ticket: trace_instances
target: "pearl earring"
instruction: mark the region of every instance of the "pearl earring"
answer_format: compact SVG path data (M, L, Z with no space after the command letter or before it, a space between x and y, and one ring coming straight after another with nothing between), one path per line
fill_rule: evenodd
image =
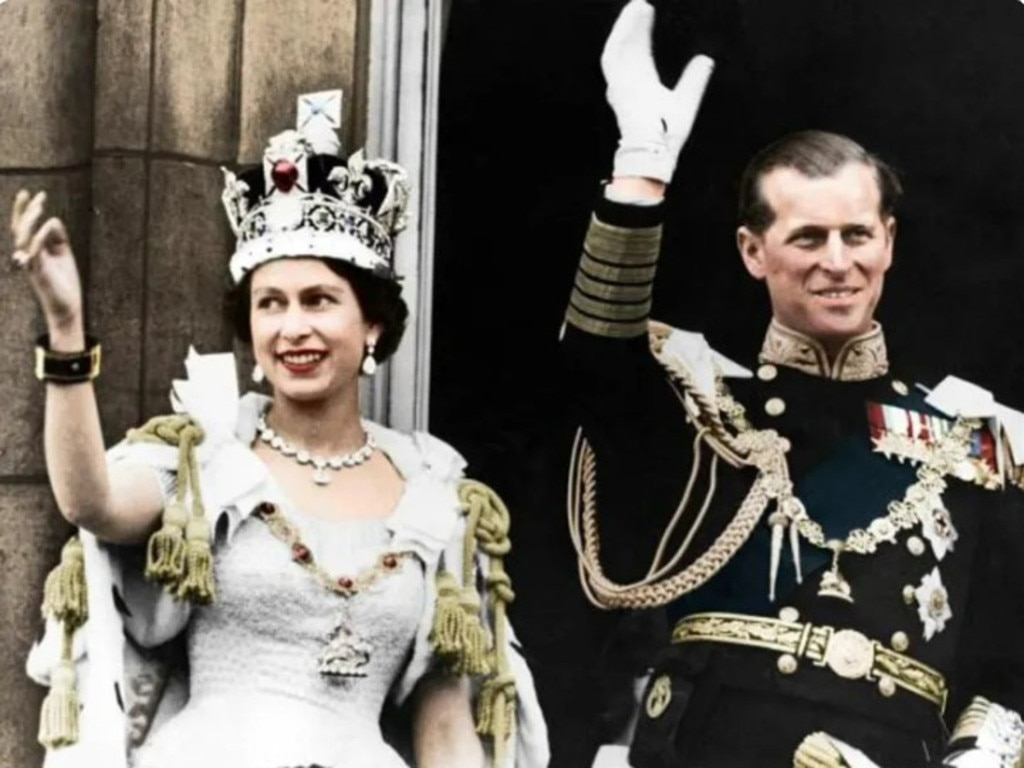
M251 378L254 383L259 384L263 382L265 378L264 372L261 366L257 363L252 369Z
M377 362L374 356L375 348L375 341L371 340L366 342L366 350L364 358L362 362L361 369L362 373L368 376L373 376L377 369Z

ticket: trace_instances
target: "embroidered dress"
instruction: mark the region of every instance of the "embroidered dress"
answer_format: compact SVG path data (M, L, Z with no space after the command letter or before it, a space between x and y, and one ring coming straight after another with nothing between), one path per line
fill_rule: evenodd
M382 738L379 721L386 695L412 650L426 595L422 563L411 558L355 596L347 598L327 591L291 560L289 549L254 517L241 524L231 545L216 559L217 599L212 605L196 609L189 628L190 698L183 710L156 731L134 758L135 768L218 767L252 768L306 765L403 768L406 764ZM353 573L372 566L393 539L385 520L363 519L329 522L287 511L288 517L298 526L318 561L333 573ZM363 677L331 678L319 673L317 660L338 626L354 631L371 648ZM404 496L401 504L416 505L415 496Z
M308 768L406 768L406 760L381 732L385 701L402 706L423 676L440 665L430 641L437 598L435 580L439 572L463 573L466 523L456 490L465 462L450 446L424 433L403 434L368 421L363 423L406 482L403 495L388 518L333 521L294 509L251 448L258 418L269 400L253 394L228 402L230 387L216 396L217 385L189 387L175 384L181 408L202 423L206 435L197 452L207 519L214 532L215 597L210 605L196 607L175 599L142 575L141 547L110 547L82 531L89 602L89 621L75 634L74 651L81 702L79 737L74 745L48 750L44 768ZM502 751L499 768L542 768L548 762L547 735L528 668L517 651L510 626L504 644L509 673L515 682L515 730ZM265 501L274 504L297 528L317 563L331 575L355 577L394 552L383 571L349 597L328 589L292 558L293 552L255 512ZM121 443L107 457L154 470L169 499L176 484L177 450L166 445ZM60 654L60 626L52 622L28 659L28 673L45 685ZM358 655L353 667L363 676L341 678L320 674L319 665L333 651ZM168 663L153 651L185 639L188 664ZM489 561L477 551L472 566L482 576ZM218 364L199 355L198 374ZM203 378L190 369L190 384Z

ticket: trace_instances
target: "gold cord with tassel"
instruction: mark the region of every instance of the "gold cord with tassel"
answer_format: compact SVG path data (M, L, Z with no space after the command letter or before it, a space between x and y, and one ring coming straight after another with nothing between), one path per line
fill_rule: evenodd
M49 749L64 747L76 743L79 737L79 699L77 689L77 677L72 654L72 644L74 631L65 624L61 659L51 673L50 690L43 702L41 711L38 736L39 743Z
M88 617L87 598L84 569L84 551L80 540L76 534L66 542L62 549L60 562L48 575L45 580L42 610L43 615L52 617L68 626L73 630L83 625Z
M42 705L39 724L38 742L49 750L75 744L79 736L79 700L73 654L73 640L75 631L85 624L88 614L88 605L84 563L84 551L78 535L71 537L62 549L60 562L48 575L45 582L42 614L61 623L62 633L61 657L51 672L50 689Z
M151 418L142 428L130 430L127 436L129 442L151 442L178 447L178 468L175 498L166 505L162 515L161 528L150 537L147 547L146 576L164 585L168 592L178 598L198 604L211 603L215 593L212 564L211 533L206 517L200 489L198 464L194 447L205 439L201 426L188 415L170 415ZM191 494L191 511L186 505Z
M483 682L477 704L477 732L491 738L493 743L493 763L502 766L507 743L515 728L516 694L514 677L511 673L506 654L507 640L507 606L515 599L510 579L504 568L504 558L512 548L509 536L510 516L507 508L499 496L487 486L477 481L465 480L460 483L458 491L460 500L467 511L467 561L472 564L472 544L488 557L488 563L485 584L494 640L490 656L491 675Z

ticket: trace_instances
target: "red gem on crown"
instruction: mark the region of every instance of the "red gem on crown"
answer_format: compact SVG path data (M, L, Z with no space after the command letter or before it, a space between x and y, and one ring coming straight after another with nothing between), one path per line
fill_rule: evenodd
M275 162L271 172L271 178L276 188L283 193L288 193L295 185L298 179L299 173L298 169L294 163L289 160L283 159Z

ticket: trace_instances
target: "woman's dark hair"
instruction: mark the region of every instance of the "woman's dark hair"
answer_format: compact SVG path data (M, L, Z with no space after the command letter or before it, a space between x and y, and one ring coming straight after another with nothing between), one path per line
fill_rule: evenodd
M374 357L379 363L385 361L395 352L403 335L410 311L401 295L401 285L395 280L375 275L370 272L338 259L326 258L320 260L336 274L348 281L356 297L365 321L380 325L381 333L375 346ZM251 271L239 283L228 290L224 302L225 314L239 340L251 345Z
M902 187L897 174L889 165L848 137L824 131L809 130L790 134L760 150L747 165L740 182L738 209L738 222L757 234L761 234L774 222L775 214L763 194L761 182L768 173L779 168L792 168L808 178L830 177L848 163L862 163L874 171L880 195L880 213L884 216L892 216L902 194Z

